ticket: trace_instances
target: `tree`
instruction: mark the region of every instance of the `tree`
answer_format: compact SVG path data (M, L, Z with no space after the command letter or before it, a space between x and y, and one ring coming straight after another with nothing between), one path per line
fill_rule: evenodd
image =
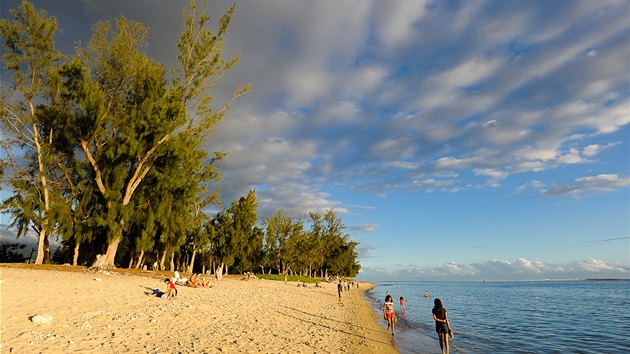
M278 270L278 274L283 274L287 272L295 265L299 265L301 258L301 248L304 244L304 239L303 224L300 220L295 221L290 217L285 215L282 208L275 214L273 214L264 220L265 228L265 240L264 245L268 258L271 263L270 266L274 267Z
M80 49L79 58L88 67L66 80L80 92L76 95L77 108L72 118L78 147L83 151L91 166L91 175L104 202L104 214L99 217L107 232L108 246L102 264L114 267L117 250L126 233L126 221L130 220L135 207L134 193L162 156L168 153L167 142L181 134L188 134L203 142L209 137L215 124L220 121L235 99L250 89L249 85L237 90L231 98L217 109L211 108L209 94L217 80L237 62L238 57L225 60L221 54L223 41L234 11L233 5L221 18L217 34L206 28L210 17L200 11L193 1L184 13L185 29L178 43L180 67L172 71L171 84L167 83L165 68L147 57L146 28L140 24L121 17L116 21L116 30L107 22L98 22L94 28L94 34L87 47ZM181 238L168 229L171 224L163 224L164 246L180 245Z
M346 227L342 220L333 209L329 209L324 216L312 212L309 214L312 221L309 237L310 237L310 247L315 256L312 259L316 267L320 268L320 277L327 277L329 271L333 274L351 276L355 276L361 268L357 261L358 254L355 250L358 243L350 240L350 236L344 233Z
M241 273L246 269L253 270L254 261L253 259L262 244L261 235L256 229L256 225L258 221L257 211L258 205L256 201L256 192L250 189L247 196L239 198L238 201L234 201L227 212L232 215L231 219L233 223L229 247L234 251L234 262L241 266Z
M214 261L223 269L225 264L231 265L234 260L234 254L230 246L230 240L232 237L232 228L233 224L230 213L224 212L219 212L216 216L210 223L206 224L206 231L209 236L211 245L210 248L210 252Z
M12 172L9 178L13 194L2 206L3 212L12 214L13 220L10 225L17 226L19 238L31 227L37 232L39 237L36 264L41 264L45 258L49 259L50 255L45 253L45 246L52 222L50 218L51 200L50 170L54 165L52 158L54 152L51 148L53 132L42 129L40 110L42 106L36 102L49 102L55 91L47 89L50 74L55 65L64 57L55 47L53 37L57 30L57 22L55 18L47 15L45 11L37 12L31 3L25 1L17 10L10 10L14 20L4 19L0 20L0 34L4 39L2 60L7 72L11 74L12 87L2 86L2 113L3 139L1 143L6 157L5 161ZM22 156L13 156L17 152Z

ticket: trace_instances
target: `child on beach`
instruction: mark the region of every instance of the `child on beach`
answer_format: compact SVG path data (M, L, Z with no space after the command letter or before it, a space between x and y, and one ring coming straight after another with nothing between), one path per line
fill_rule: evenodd
M166 292L167 299L173 298L177 296L177 290L175 286L175 285L171 279L168 278L164 280L164 283L167 284L167 288L165 294Z
M401 311L401 312L405 312L405 304L404 306L405 301L404 297L401 296L399 300Z
M387 295L385 299L385 302L383 306L383 315L388 324L387 330L389 331L391 327L391 332L392 336L395 336L394 332L395 316L393 301L393 299L391 295Z
M449 349L448 336L453 337L453 333L450 327L450 323L449 323L446 309L442 305L441 300L436 298L434 301L434 307L432 311L436 326L436 331L438 334L440 346L443 354L449 354Z

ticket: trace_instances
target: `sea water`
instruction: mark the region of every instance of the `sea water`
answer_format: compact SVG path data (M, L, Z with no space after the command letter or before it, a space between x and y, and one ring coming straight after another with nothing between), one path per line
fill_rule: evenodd
M434 298L439 298L448 312L448 317L455 336L450 341L450 353L630 353L630 281L586 281L486 282L377 282L373 291L367 291L366 295L377 314L382 314L383 301L387 292L393 297L397 316L396 336L392 338L392 345L401 353L440 353L432 312ZM398 300L401 296L405 298L405 312L401 313ZM380 323L387 326L381 315ZM424 297L424 291L428 291L429 298Z

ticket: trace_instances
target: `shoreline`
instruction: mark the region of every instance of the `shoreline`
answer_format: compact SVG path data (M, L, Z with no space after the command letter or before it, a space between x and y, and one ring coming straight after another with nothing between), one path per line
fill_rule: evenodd
M365 282L343 294L343 307L338 303L336 283L320 283L321 287L297 287L297 283L258 279L244 280L242 276L228 274L219 284L209 288L191 288L177 285L178 295L175 299L165 299L148 296L156 288L164 291L163 279L172 272L131 270L120 267L111 273L93 272L82 266L0 264L0 351L51 353L58 352L145 352L218 353L233 352L256 353L300 353L323 352L368 353L399 353L393 348L391 336L378 324L376 315L362 293L372 286ZM51 324L35 324L32 318L36 315L51 315Z

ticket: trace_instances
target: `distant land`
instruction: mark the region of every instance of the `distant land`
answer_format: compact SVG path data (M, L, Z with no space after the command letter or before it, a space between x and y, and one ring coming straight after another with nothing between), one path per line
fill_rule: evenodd
M17 239L16 238L17 231L5 224L0 224L0 245L9 244L16 244L25 245L27 246L17 251L22 255L26 257L30 255L33 248L37 250L38 241L38 237L34 231L30 230L27 233L27 234ZM55 252L57 248L61 245L60 240L58 240L54 237L49 238L51 251L51 254Z

